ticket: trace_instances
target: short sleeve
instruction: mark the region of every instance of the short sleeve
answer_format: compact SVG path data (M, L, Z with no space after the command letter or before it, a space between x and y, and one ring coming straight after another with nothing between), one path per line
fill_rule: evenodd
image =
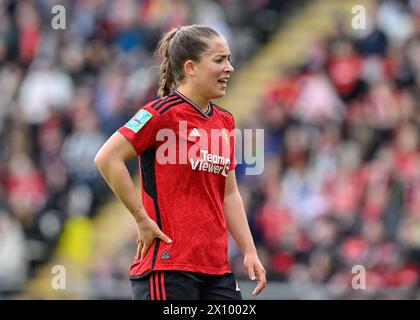
M125 125L118 129L119 134L120 133L130 141L134 148L137 154L139 155L149 148L156 146L156 135L160 128L162 128L162 119L159 113L152 108L147 106L145 106L138 111Z

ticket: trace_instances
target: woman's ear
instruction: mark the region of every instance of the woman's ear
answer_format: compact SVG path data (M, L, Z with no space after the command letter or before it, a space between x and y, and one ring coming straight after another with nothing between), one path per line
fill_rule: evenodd
M193 61L191 60L187 60L184 64L184 71L185 75L193 77L195 76L195 65Z

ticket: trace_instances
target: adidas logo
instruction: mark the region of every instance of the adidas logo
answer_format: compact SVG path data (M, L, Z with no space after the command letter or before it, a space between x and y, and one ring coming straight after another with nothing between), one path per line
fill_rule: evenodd
M199 137L201 136L198 130L196 129L198 128L194 128L193 131L192 129L189 135L189 137Z
M166 250L162 253L161 258L161 259L165 260L170 259L170 255L169 254Z

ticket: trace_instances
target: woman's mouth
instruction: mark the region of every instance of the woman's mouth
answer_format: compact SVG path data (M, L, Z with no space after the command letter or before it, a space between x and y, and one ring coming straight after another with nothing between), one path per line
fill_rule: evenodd
M222 78L224 79L219 79L218 82L219 83L224 87L227 87L228 82L228 78Z

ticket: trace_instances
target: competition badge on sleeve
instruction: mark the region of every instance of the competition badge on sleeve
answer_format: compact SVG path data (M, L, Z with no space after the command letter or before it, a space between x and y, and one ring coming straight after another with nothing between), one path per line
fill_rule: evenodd
M153 115L149 112L141 108L131 120L126 123L125 127L136 133L148 122Z

